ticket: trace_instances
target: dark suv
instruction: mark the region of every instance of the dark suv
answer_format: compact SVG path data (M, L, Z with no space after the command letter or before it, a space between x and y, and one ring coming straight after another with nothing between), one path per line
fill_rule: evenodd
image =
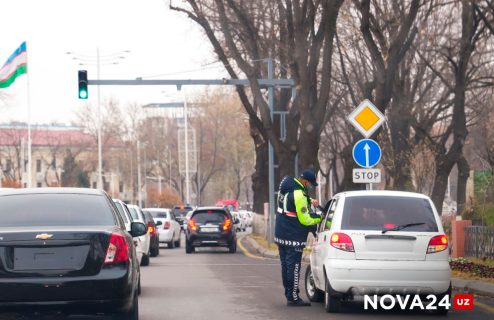
M227 209L216 207L205 207L196 209L192 214L188 222L186 230L186 253L190 253L194 252L196 247L228 247L230 253L236 253L236 234L234 224L238 223L237 219L233 217Z

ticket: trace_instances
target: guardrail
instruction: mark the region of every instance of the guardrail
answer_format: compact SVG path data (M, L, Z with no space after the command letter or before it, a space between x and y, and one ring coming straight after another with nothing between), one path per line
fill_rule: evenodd
M465 229L465 256L468 257L485 258L494 259L494 227L478 226L466 226Z

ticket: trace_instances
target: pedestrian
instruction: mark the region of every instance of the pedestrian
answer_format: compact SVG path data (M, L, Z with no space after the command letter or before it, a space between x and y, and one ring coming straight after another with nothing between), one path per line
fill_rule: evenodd
M309 197L308 192L312 187L317 187L316 176L312 170L305 170L299 178L294 178L286 175L281 181L278 194L278 205L276 217L275 236L274 241L278 246L281 264L282 279L288 306L310 306L310 303L302 300L299 296L299 289L302 253L305 246L309 232L314 231L317 225L321 220L320 216L312 213L310 209L311 205L318 207L318 201Z

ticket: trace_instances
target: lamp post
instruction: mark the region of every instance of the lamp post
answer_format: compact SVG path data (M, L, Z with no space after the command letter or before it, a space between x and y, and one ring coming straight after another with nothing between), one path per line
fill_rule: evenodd
M94 62L94 56L86 55L81 54L73 52L66 52L66 54L73 56L73 60L79 61L79 65L83 66L92 65L96 65L97 71L97 80L100 80L100 73L101 59L103 59L103 64L107 65L111 64L114 65L118 64L118 60L126 58L121 54L130 53L130 50L121 51L107 55L101 57L99 47L96 47L96 58ZM98 151L98 168L97 189L103 189L103 170L102 141L102 129L101 104L100 85L97 85L97 108L98 112L97 117L97 129Z

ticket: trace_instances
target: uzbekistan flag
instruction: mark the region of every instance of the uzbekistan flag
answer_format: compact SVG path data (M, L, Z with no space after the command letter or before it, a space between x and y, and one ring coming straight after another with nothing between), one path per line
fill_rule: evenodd
M8 58L5 64L1 67L0 72L0 88L6 88L10 86L15 80L19 76L23 74L27 73L27 59L26 42L23 42L19 48Z

